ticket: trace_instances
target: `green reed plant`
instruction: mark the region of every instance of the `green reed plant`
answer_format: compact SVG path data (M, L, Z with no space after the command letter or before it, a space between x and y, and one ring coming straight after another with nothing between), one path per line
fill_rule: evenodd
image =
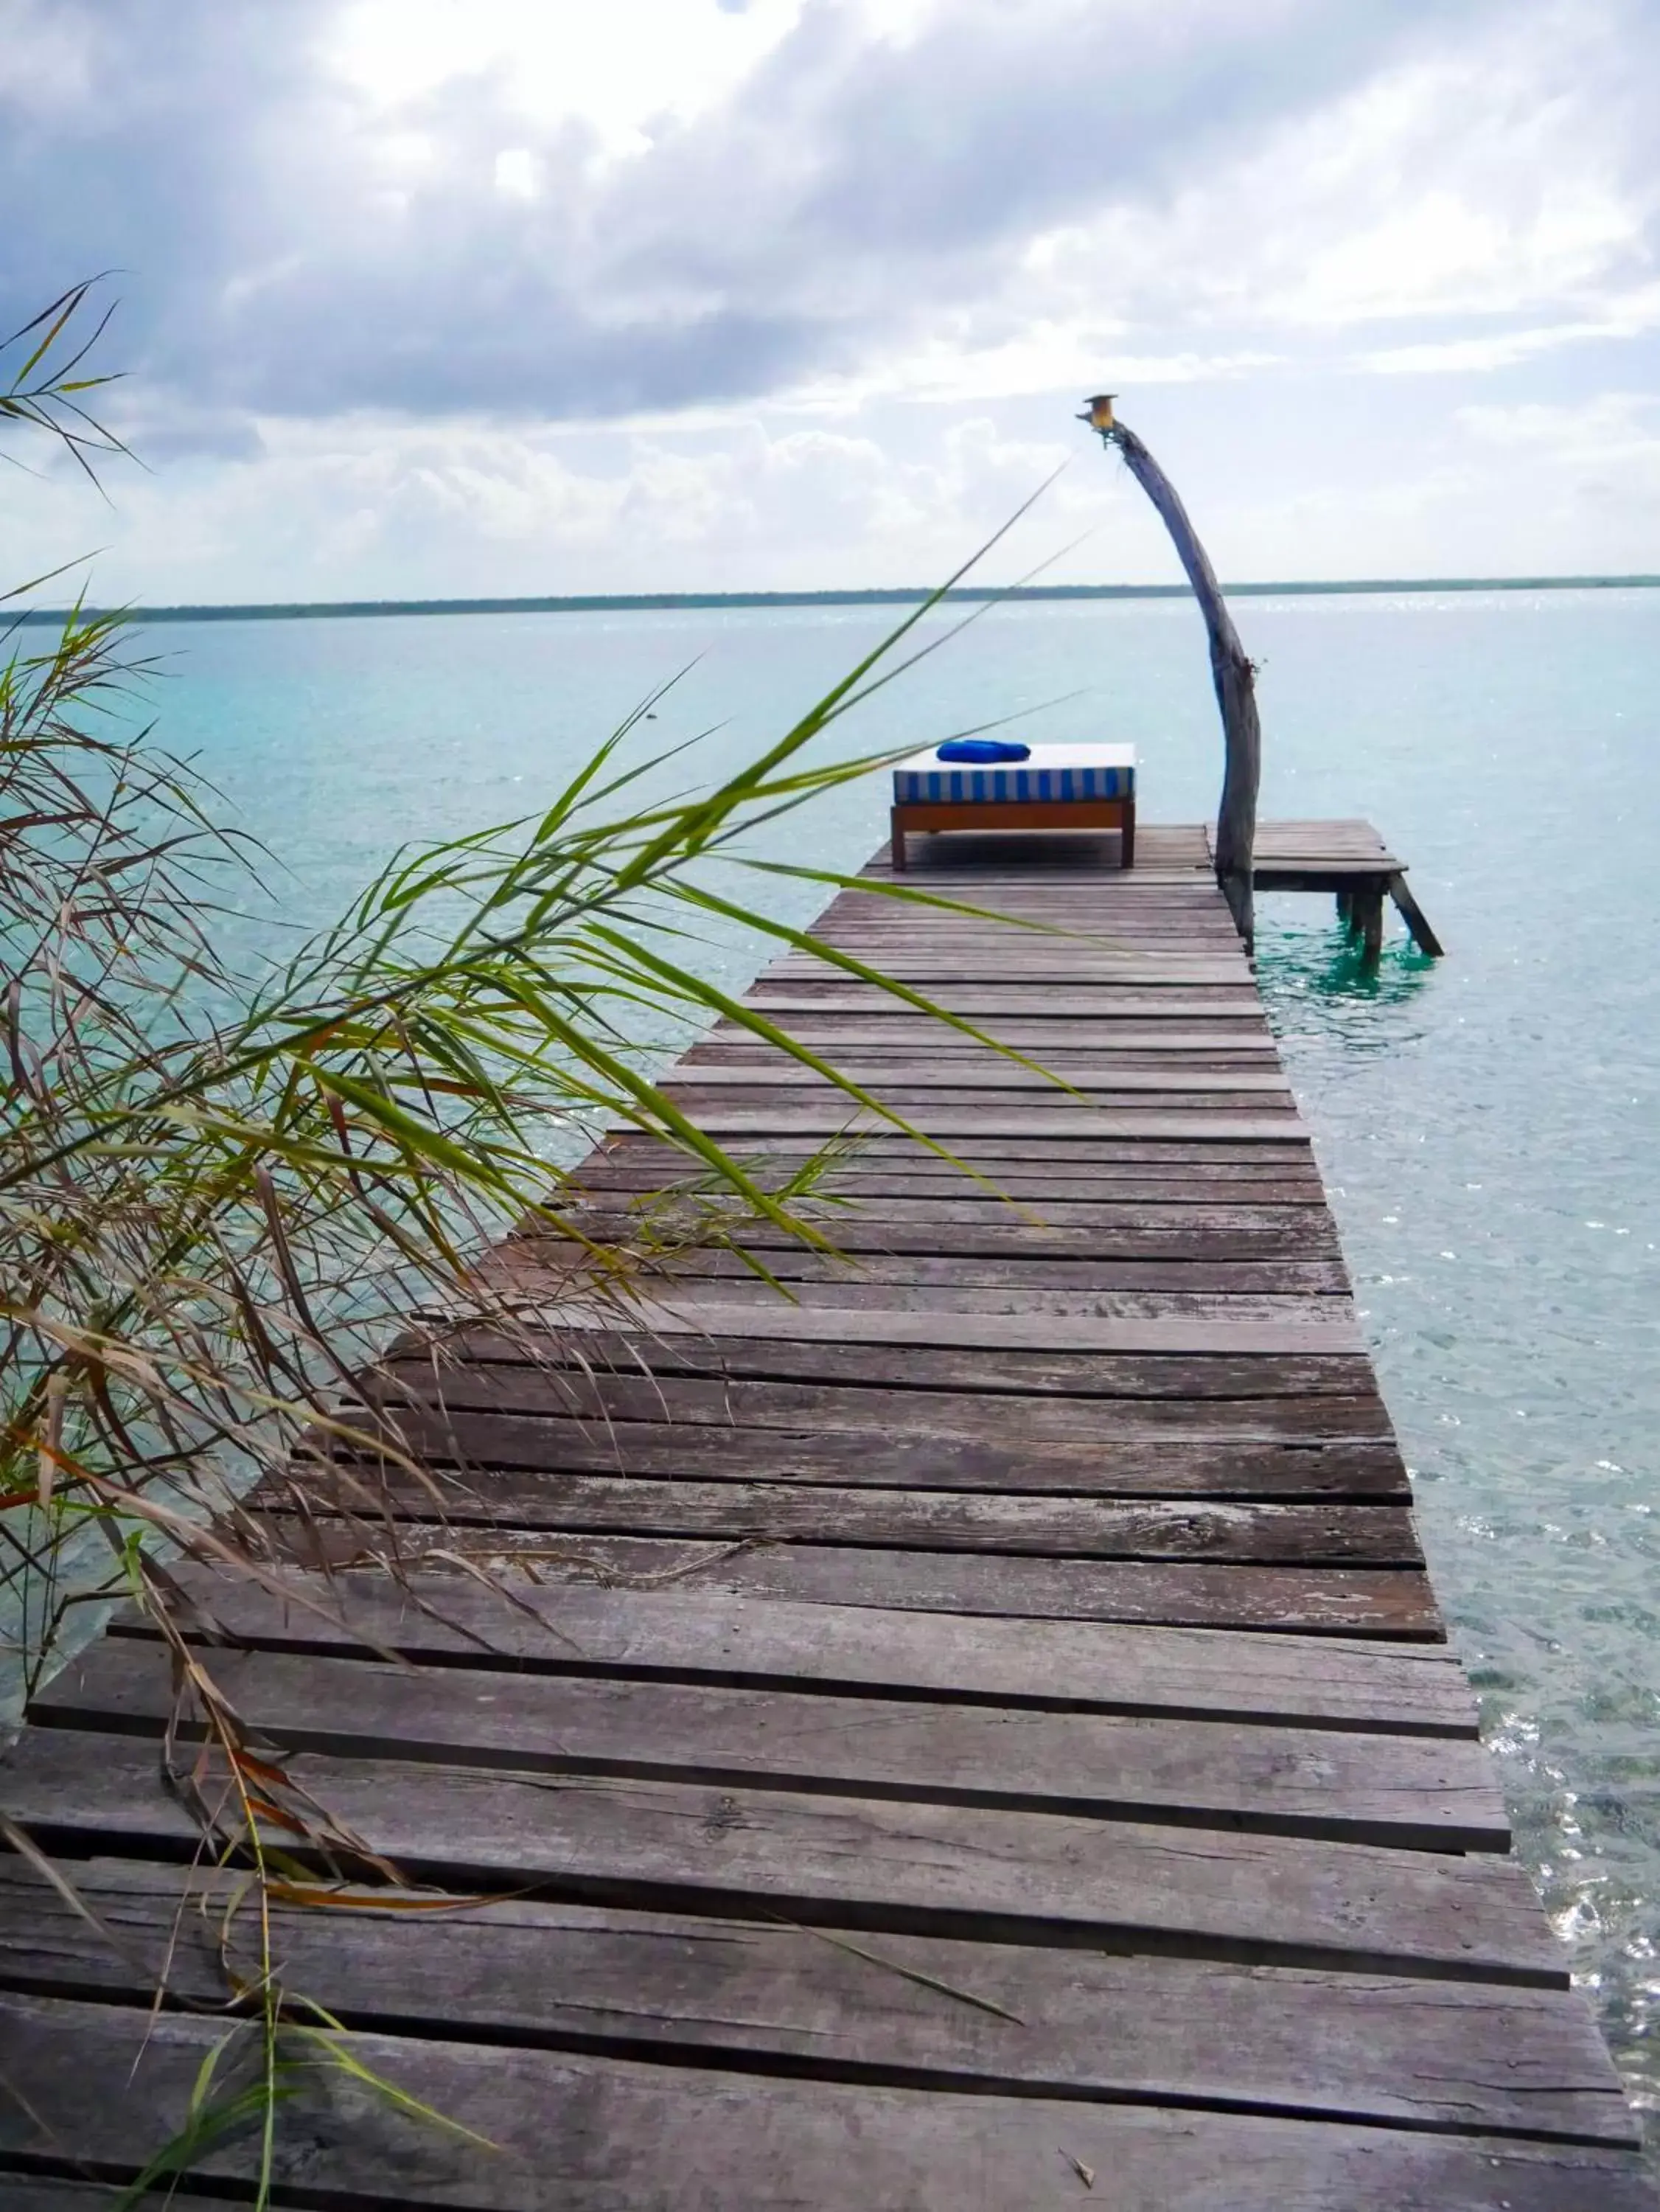
M624 1315L640 1293L651 1241L595 1238L574 1201L569 1163L609 1127L650 1131L679 1152L716 1233L742 1251L742 1222L760 1218L824 1247L825 1217L807 1204L833 1146L783 1178L714 1141L653 1078L640 1042L723 1017L824 1077L856 1114L905 1127L904 1119L765 1015L698 974L696 941L711 925L747 927L931 1011L927 999L734 893L739 839L872 767L870 757L824 761L821 739L931 646L914 635L934 600L916 610L752 763L706 791L656 798L663 761L639 758L649 700L536 813L397 855L342 920L269 969L251 973L224 951L227 917L258 893L267 856L223 824L218 797L132 720L149 667L124 620L76 606L38 652L14 625L0 651L0 1578L28 1681L51 1666L87 1610L124 1595L143 1606L173 1650L181 1705L161 1751L168 1787L197 1812L205 1863L239 1864L255 1957L227 1986L259 2052L252 2080L219 2094L210 2066L185 2130L144 2185L256 2112L264 2201L277 2105L320 2051L356 2068L328 2018L282 1989L269 1941L273 1900L326 1907L346 1869L397 1875L298 1789L221 1693L167 1559L178 1553L271 1581L280 1573L249 1492L341 1528L348 1551L400 1572L390 1486L422 1483L440 1520L443 1492L385 1401L362 1412L362 1375L394 1336L439 1358L456 1330L482 1326L547 1347L491 1246L528 1225L572 1293ZM78 286L0 347L0 427L57 440L88 473L126 448L89 413L88 349L104 327L90 287ZM8 1827L11 1846L45 1866L27 1838Z
M33 1664L48 1663L67 1608L103 1594L104 1580L65 1582L62 1561L89 1532L108 1550L114 1583L161 1601L148 1537L198 1552L254 1551L259 1532L239 1501L259 1478L304 1488L324 1463L294 1448L322 1438L383 1453L385 1425L366 1436L338 1412L342 1393L415 1310L517 1329L520 1310L479 1257L506 1231L532 1223L589 1292L624 1303L639 1288L639 1251L593 1240L570 1205L568 1161L605 1128L624 1123L662 1136L737 1207L822 1245L826 1231L801 1209L815 1163L779 1188L700 1130L647 1072L637 1041L723 1016L827 1078L856 1111L901 1119L764 1014L697 974L695 940L709 923L747 927L924 1006L923 997L720 888L737 838L874 765L811 757L819 739L914 659L918 607L758 758L710 790L666 800L644 798L662 761L630 759L655 697L602 744L539 813L397 855L341 921L255 979L221 954L215 924L257 888L262 854L218 824L216 795L121 717L148 670L120 618L75 610L44 651L14 650L0 672L0 939L8 971L0 1023L0 1572L27 1603ZM125 450L72 397L91 387L74 319L88 307L82 287L18 336L35 339L11 386L21 421L70 440L77 459ZM336 1486L330 1506L384 1531L372 1485L354 1500Z

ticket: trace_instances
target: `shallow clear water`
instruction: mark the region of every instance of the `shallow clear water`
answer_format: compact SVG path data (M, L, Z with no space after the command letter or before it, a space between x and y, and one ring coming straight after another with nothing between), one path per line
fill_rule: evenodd
M1433 967L1396 943L1374 980L1360 975L1319 902L1270 901L1262 938L1262 978L1324 1164L1387 1397L1407 1450L1438 1589L1477 1682L1525 1853L1636 2094L1660 2108L1660 592L1246 600L1238 610L1248 647L1263 662L1266 814L1371 817L1413 865L1413 884L1451 956ZM524 811L649 688L702 655L650 729L669 741L727 717L700 757L702 776L759 747L880 633L878 611L763 611L185 625L146 634L171 671L157 700L163 738L200 760L293 872L272 884L290 915L325 921L403 838L446 833ZM1113 736L1140 746L1145 819L1199 819L1213 802L1220 750L1198 618L1184 602L1021 605L997 611L875 702L852 733L860 750L930 742L955 728L1059 700L1030 726L1046 737ZM886 826L875 781L837 794L788 833L792 856L833 866L862 863ZM710 946L707 964L737 978L754 956L738 943ZM778 896L803 916L822 895L801 887Z

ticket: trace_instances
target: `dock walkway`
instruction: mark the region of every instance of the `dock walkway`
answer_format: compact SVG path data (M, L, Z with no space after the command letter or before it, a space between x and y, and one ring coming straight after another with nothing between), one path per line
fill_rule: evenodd
M820 928L1064 1076L1071 1095L805 958L779 962L754 995L999 1186L1001 1197L891 1133L847 1153L825 1186L841 1262L752 1231L798 1303L784 1303L715 1239L677 1253L636 1333L576 1315L556 1252L526 1236L499 1255L528 1302L571 1322L553 1371L505 1336L463 1341L453 1368L387 1375L421 1401L421 1441L451 1473L444 1518L413 1481L399 1498L415 1596L359 1565L329 1518L272 1533L291 1559L330 1556L360 1645L305 1608L315 1570L289 1568L294 1601L197 1572L202 1606L235 1639L216 1677L333 1819L385 1855L420 1899L359 1878L360 1905L276 1913L282 1981L348 2026L363 2063L494 2147L413 2117L314 2060L279 2113L278 2203L321 2212L742 2212L749 2207L1144 2212L1655 2212L1614 2071L1523 1870L1414 1534L1407 1478L1363 1344L1318 1168L1197 830L1143 828L1134 874L1101 868L1089 847L924 847L911 879L1074 934L1035 934L848 893ZM168 2134L223 2021L149 2004L163 1959L178 2000L223 1998L216 1919L179 1906L185 1883L225 1898L234 1876L189 1869L196 1822L161 1776L172 1670L163 1645L130 1619L45 1692L0 1780L6 1810L75 1869L94 1927L21 1857L0 1860L0 2199L10 2212L88 2212ZM847 1120L842 1097L724 1026L678 1064L676 1092L723 1141L789 1168ZM612 1237L683 1163L646 1137L624 1135L585 1169L592 1228ZM245 2129L208 2143L183 2206L246 2203L255 2154ZM509 1574L512 1606L467 1574L467 1563Z

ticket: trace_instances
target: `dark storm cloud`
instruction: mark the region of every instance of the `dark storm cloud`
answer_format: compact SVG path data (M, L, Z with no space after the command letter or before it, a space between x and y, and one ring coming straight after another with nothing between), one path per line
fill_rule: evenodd
M396 118L436 149L425 170L400 173L364 106L317 60L330 0L11 0L23 64L0 69L0 186L13 213L0 262L0 295L27 310L88 269L123 269L127 358L189 411L208 410L222 441L240 409L318 416L358 407L591 417L753 396L855 364L994 289L1034 231L1136 198L1166 197L1213 162L1352 85L1393 56L1491 12L1490 0L1270 0L1107 6L1100 0L958 0L911 42L873 41L856 14L819 0L728 103L687 124L664 124L649 153L604 164L585 125L530 131L500 75L457 79ZM497 190L494 162L505 148L530 148L541 165L541 191L528 200ZM1102 270L1103 309L1112 312L1112 271Z
M318 103L309 58L312 39L331 10L326 0L288 0L281 9L241 0L0 0L0 203L7 212L0 242L0 313L9 327L76 279L106 270L123 301L113 343L134 367L161 370L185 387L199 389L221 380L226 370L213 303L273 214L259 205L262 143L284 117Z

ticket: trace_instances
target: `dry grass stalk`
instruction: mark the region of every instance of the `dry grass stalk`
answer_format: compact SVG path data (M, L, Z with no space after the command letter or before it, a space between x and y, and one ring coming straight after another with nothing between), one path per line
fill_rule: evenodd
M707 864L735 857L736 840L873 764L818 760L816 742L924 651L912 634L933 602L916 611L756 761L713 789L663 802L638 751L651 700L599 747L539 814L395 857L346 917L280 963L251 975L221 953L219 915L257 890L262 854L219 823L216 795L130 721L148 669L120 619L75 608L42 652L13 627L0 683L0 1596L31 1688L100 1607L136 1601L172 1650L179 1705L159 1751L163 1784L197 1823L203 1868L245 1870L225 1923L227 2031L179 2133L135 2185L141 2194L237 2128L257 2131L260 2202L270 2191L276 2112L311 2068L324 2062L363 2075L336 2021L283 1985L271 1941L271 1902L408 1907L398 1870L308 1796L215 1686L214 1647L167 1565L178 1553L276 1586L281 1571L251 1494L403 1577L392 1491L415 1483L442 1522L445 1488L401 1428L391 1393L366 1395L363 1377L396 1336L439 1376L453 1333L487 1326L548 1358L506 1273L480 1260L506 1235L533 1232L583 1293L624 1317L675 1238L714 1234L744 1253L743 1222L762 1219L824 1250L834 1243L814 1195L837 1145L780 1180L711 1140L651 1078L651 1040L722 1018L838 1085L850 1109L905 1121L771 1020L698 975L694 940L710 921L753 929L937 1013L923 995L718 889ZM55 436L87 471L125 448L87 413L89 290L81 286L0 347L0 426ZM663 1138L687 1163L680 1212L619 1243L588 1234L564 1161L618 1125ZM459 1564L499 1580L475 1553Z

